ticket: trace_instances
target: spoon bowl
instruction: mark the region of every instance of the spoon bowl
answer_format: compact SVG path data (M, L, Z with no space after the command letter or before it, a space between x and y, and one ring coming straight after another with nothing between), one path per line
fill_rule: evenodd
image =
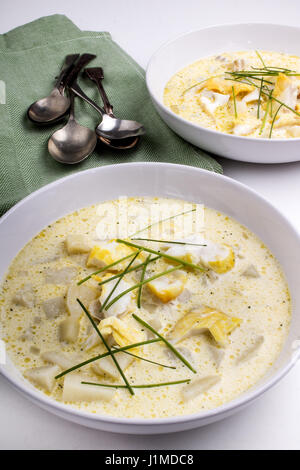
M68 75L73 68L75 63L79 57L79 54L72 54L66 56L62 69L57 79L54 87L49 96L40 99L35 102L28 108L27 113L28 118L35 123L42 124L52 123L62 118L63 118L70 106L70 100L64 93L66 82Z
M70 107L70 101L69 97L64 95L65 88L75 79L82 68L93 59L97 56L93 54L85 53L81 55L75 54L66 56L64 65L60 74L50 95L35 102L28 108L27 115L30 120L38 124L50 124L58 121L64 117Z
M35 102L29 107L28 111L28 115L29 119L37 123L51 123L61 118L65 115L68 110L70 106L70 99L60 93L59 89L55 88L50 95Z
M94 67L92 68L86 68L85 71L86 76L96 84L100 93L103 103L104 110L106 114L114 118L113 107L109 100L101 81L104 79L104 73L102 67ZM125 150L134 148L137 144L140 138L135 136L122 139L109 139L97 134L98 138L102 143L111 148L118 150Z
M71 92L70 101L71 101L70 116L67 124L61 129L55 132L48 141L48 148L49 152L56 161L66 164L75 164L80 162L87 158L93 151L97 142L97 138L95 132L90 129L79 124L74 117L74 96Z
M129 120L120 119L104 114L101 123L97 126L95 130L97 135L110 139L114 139L119 140L142 135L145 133L144 127L139 123L135 121Z
M97 135L111 140L116 140L139 136L145 134L145 129L143 125L135 121L118 119L109 115L99 106L91 99L87 96L79 86L75 80L69 88L78 96L88 103L102 116L102 120L95 130Z
M108 139L102 136L98 135L97 136L99 141L105 145L111 148L118 150L124 150L131 149L135 147L139 141L140 137L131 137L124 139Z

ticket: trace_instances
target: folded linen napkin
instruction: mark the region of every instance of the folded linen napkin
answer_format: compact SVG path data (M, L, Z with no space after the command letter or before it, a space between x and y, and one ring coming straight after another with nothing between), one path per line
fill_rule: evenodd
M63 15L54 15L39 19L0 36L0 216L19 200L40 187L56 179L78 171L98 166L127 162L148 161L166 162L190 165L221 173L223 169L211 156L187 143L168 128L155 111L146 88L143 69L116 44L108 32L98 32L82 31ZM104 84L117 116L142 122L147 132L135 149L128 151L115 151L103 146L98 145L92 155L82 163L74 166L61 165L52 159L47 150L47 141L54 131L63 126L62 122L49 126L39 127L30 122L26 116L27 107L36 100L49 94L65 57L68 53L94 53L98 57L91 62L90 66L102 66L105 74ZM88 105L81 100L75 99L75 117L82 124L94 128L99 121L99 115ZM97 102L101 103L99 94L94 84L87 79L80 78L79 83L88 95Z

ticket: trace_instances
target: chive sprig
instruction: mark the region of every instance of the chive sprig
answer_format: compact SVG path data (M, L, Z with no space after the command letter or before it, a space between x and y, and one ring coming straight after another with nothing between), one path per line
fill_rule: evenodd
M122 369L114 355L112 353L111 349L108 344L101 332L98 328L94 320L87 309L80 300L80 299L76 298L77 301L83 310L90 321L94 329L97 333L112 359L120 374L128 389L131 395L134 395L134 391L131 386L126 377Z
M167 347L171 350L178 359L182 362L194 373L196 373L196 371L192 366L180 353L171 343L158 332L150 325L135 314L132 314L133 318L149 330L164 342Z

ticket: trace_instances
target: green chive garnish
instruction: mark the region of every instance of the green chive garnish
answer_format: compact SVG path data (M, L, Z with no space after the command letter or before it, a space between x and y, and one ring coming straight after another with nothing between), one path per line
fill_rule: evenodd
M218 78L223 76L223 74L219 74L219 75L212 76L205 79L199 82L198 82L190 87L186 89L182 92L181 97L186 93L192 89L198 86L206 81L207 81L212 78Z
M175 385L184 383L188 383L192 380L190 379L183 379L185 380L180 380L176 381L159 383L155 384L136 385L132 385L132 388L142 389L147 388L152 388L164 386ZM116 389L122 388L126 388L126 386L122 385L104 384L92 382L88 382L82 381L81 384L91 385L103 387L114 388L118 388Z
M161 335L150 325L143 320L135 314L133 314L132 317L142 325L148 329L164 342L169 349L188 367L192 372L196 373L196 371L192 366L180 353L172 344Z
M260 116L260 112L261 98L262 90L264 81L262 77L261 79L261 83L259 91L258 105L257 108L257 117L259 120Z
M133 256L135 254L134 252L110 264L105 266L98 270L92 273L86 277L80 280L77 284L78 285L80 285L88 280L93 276L98 274L112 267L129 258Z
M145 263L143 267L142 273L140 281L143 282L145 277L146 271L147 266L151 257L151 254L149 254ZM137 302L137 306L140 310L141 306L141 300L142 288L142 284L141 284L138 291Z
M268 112L269 114L269 109L272 98L269 98L267 102L266 110L264 115L261 127L259 133L259 135L261 135L265 126L267 120Z
M139 254L140 254L141 250L138 250L133 258L129 263L125 269L121 274L119 278L106 298L101 307L102 312L109 301L112 295L123 278L127 273L130 267L133 263Z
M122 297L128 293L134 290L139 288L140 286L148 283L158 278L168 274L183 267L183 265L181 264L163 272L157 274L149 278L145 279L141 282L141 281L122 292L115 297L106 305L105 310L107 310L116 302Z
M146 264L152 263L153 262L160 258L161 258L160 254L159 256L153 257L153 258L148 261L150 262L145 261L129 269L128 270L126 274L137 270L144 266ZM124 273L119 273L115 275L98 283L99 287L100 286L109 282L120 277Z
M265 84L274 85L274 83L265 77L275 77L282 73L288 76L300 76L300 74L293 70L284 67L266 66L266 65L260 53L256 50L255 52L257 56L262 64L262 67L255 67L251 66L251 70L245 70L230 72L226 71L220 75L209 77L195 84L184 91L181 96L191 89L212 78L221 77L225 77L225 80L231 80L240 83L248 83L255 87L260 89L257 112L257 117L259 119L261 102L261 94L271 99L271 90L266 87ZM297 115L300 116L298 112L276 98L273 97L272 99ZM255 83L251 80L261 80L259 86ZM271 118L272 116L272 107L273 103L271 100ZM226 78L227 74L232 78ZM249 78L253 79L249 80ZM234 95L234 87L233 90Z
M260 54L256 49L255 52L258 57L262 63L263 67L266 68L266 67L265 63Z
M280 105L274 115L271 125L269 134L269 138L271 138L272 133L274 124L278 113L282 106L283 105Z
M185 242L175 241L165 240L161 240L145 238L131 238L131 240L136 240L145 241L162 243L171 244L175 244L193 246L208 246L205 244L200 244Z
M117 239L116 241L123 244L145 251L152 254L159 255L174 262L179 263L182 265L195 269L202 271L205 271L205 269L199 266L192 263L190 263L177 257L171 256L163 252L158 251L129 242L125 240Z
M75 365L70 368L63 371L54 378L58 379L82 367L105 357L116 354L120 352L124 352L131 349L141 346L153 343L159 342L162 341L158 338L154 338L149 340L129 345L119 348L116 350L111 351L111 355L109 352L101 354L94 356L93 357Z
M237 81L240 83L246 83L241 81L242 79L247 80L250 78L254 80L258 80L261 81L261 77L262 78L266 76L263 74L257 74L257 76L252 74L239 72L225 72L225 74L231 76L233 80L233 81ZM273 82L270 81L265 78L264 79L264 83L268 84L273 85ZM230 80L230 78L228 78L225 76L224 80Z
M124 353L139 359L143 361L148 362L152 364L160 366L164 368L176 369L176 367L174 366L170 366L160 363L153 361L137 355L129 352L130 351L123 351ZM120 349L115 346L113 346L114 349L118 351Z
M283 106L287 109L288 109L298 116L300 116L300 114L292 108L284 103L273 96L272 95L272 99ZM262 89L262 94L266 96L270 99L271 95L271 91L268 90L268 92L263 90ZM247 78L246 81L253 86L257 88L261 88L260 87ZM239 80L233 78L229 78L225 80L231 80L240 83L246 83Z
M78 298L77 297L77 301L87 316L91 323L93 327L99 336L113 360L120 374L126 385L126 387L131 394L132 395L134 395L134 392L126 377L117 360L113 354L112 353L111 349L103 336L97 326L94 320L87 309L86 308Z

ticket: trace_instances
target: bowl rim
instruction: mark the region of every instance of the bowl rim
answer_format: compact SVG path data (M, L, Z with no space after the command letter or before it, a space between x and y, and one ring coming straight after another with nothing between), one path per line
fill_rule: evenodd
M71 417L85 420L85 422L91 421L114 425L129 426L137 427L142 426L150 427L160 425L164 426L210 419L216 416L219 418L225 417L231 411L237 411L251 403L276 384L287 374L300 358L300 347L296 355L288 360L286 365L275 371L272 377L266 383L258 385L256 389L251 388L247 390L241 395L226 403L213 409L184 415L179 415L163 418L143 418L139 417L131 418L118 417L103 414L99 415L74 408L67 404L61 403L49 397L37 388L31 388L31 384L27 385L26 381L22 382L15 380L11 373L7 371L5 365L0 365L0 372L11 385L18 391L28 397L31 401L36 402L43 408L52 409L54 413L60 411L60 416L67 415ZM300 233L284 214L266 199L250 187L227 176L192 166L161 162L131 162L97 167L77 172L54 181L36 190L21 200L7 211L0 219L0 233L2 223L16 210L20 208L30 200L38 197L40 193L47 191L52 188L63 183L67 180L80 178L82 174L86 175L105 170L113 170L121 165L129 167L171 167L209 175L219 180L224 180L239 189L248 192L250 196L258 199L276 214L295 236L300 240ZM249 392L249 396L244 395Z
M254 22L247 22L243 23L219 23L198 29L188 30L175 36L174 38L164 42L152 55L149 60L146 69L146 83L148 91L153 101L167 114L172 118L177 120L184 125L193 128L196 132L200 130L205 131L213 135L220 136L224 138L233 138L237 140L248 142L268 142L267 146L276 142L281 143L286 142L300 142L300 137L284 139L285 138L272 139L264 137L261 138L235 135L204 127L180 116L175 113L169 108L159 99L157 98L152 90L149 77L151 69L153 67L153 62L159 55L163 49L189 35L200 32L225 27L250 26L250 27L257 26L262 26L266 28L270 27L275 27L293 29L298 31L300 40L300 27L276 23ZM201 59L201 57L190 63L191 64Z

